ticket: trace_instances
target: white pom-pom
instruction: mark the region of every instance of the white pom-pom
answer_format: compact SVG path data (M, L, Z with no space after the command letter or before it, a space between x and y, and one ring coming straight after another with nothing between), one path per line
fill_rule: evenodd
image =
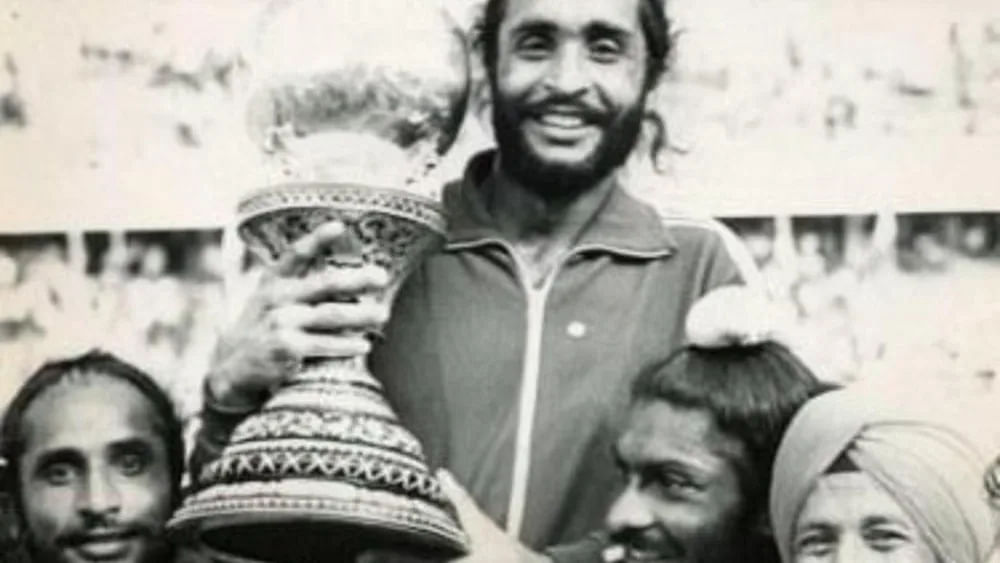
M706 294L695 302L688 314L686 322L686 334L688 342L692 345L705 348L717 348L731 346L750 346L769 341L780 340L778 330L780 311L762 292L745 286L723 286Z

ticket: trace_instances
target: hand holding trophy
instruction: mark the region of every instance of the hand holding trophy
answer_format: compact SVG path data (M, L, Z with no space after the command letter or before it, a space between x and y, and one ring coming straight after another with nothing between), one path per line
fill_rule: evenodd
M252 251L277 271L295 261L303 276L338 268L341 272L377 266L388 273L388 282L377 291L315 296L333 305L369 299L388 305L409 270L444 239L445 219L437 202L416 188L453 142L464 114L469 86L466 45L442 12L422 0L276 0L265 11L250 61L253 87L247 103L248 128L263 162L266 187L244 197L238 208L239 234ZM239 424L219 458L205 466L196 479L198 486L170 521L172 533L199 541L221 558L273 561L349 561L364 548L394 546L453 557L466 551L466 540L416 438L400 424L362 356L312 357L305 355L262 409ZM305 260L296 244L334 222L340 225L336 239ZM360 340L380 327L353 327L330 329Z

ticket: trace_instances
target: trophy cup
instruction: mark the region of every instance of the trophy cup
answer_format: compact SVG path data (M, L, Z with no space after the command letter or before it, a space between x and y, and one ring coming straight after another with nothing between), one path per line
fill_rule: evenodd
M248 125L268 186L245 197L238 206L238 232L251 250L269 264L280 259L297 239L333 219L346 226L343 242L315 259L312 269L378 264L389 272L391 281L384 293L365 297L390 301L410 268L444 239L445 219L436 199L418 188L454 140L465 111L469 82L465 43L444 14L425 0L282 0L268 6L257 33L250 66L254 76L247 104ZM400 424L362 357L337 359L305 359L258 412L237 426L221 456L195 476L196 486L167 526L181 539L196 540L220 558L243 561L351 561L363 549L388 547L451 557L465 553L467 540L415 437Z

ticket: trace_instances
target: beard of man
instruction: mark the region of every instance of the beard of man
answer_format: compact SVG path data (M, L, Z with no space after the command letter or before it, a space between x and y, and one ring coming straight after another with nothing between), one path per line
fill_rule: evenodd
M624 164L635 146L642 128L645 102L645 93L633 104L618 112L586 110L591 120L601 128L601 138L590 154L576 163L548 162L532 148L521 128L521 122L531 118L534 109L555 104L582 105L578 100L556 100L557 96L550 96L541 102L529 103L519 99L505 99L498 91L494 80L490 82L493 103L492 122L504 172L523 186L548 200L560 200L571 199L593 187L615 169Z

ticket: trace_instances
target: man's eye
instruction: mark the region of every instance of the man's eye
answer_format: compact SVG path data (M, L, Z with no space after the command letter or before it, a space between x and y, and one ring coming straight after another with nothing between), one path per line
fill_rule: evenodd
M822 534L810 534L797 539L794 546L795 555L818 557L828 555L833 549L834 545L834 539Z
M590 47L591 56L595 61L608 63L617 61L620 57L623 50L622 46L619 42L612 39L600 39L591 42Z
M148 467L148 457L140 453L125 453L118 458L117 464L122 474L131 476L140 474Z
M896 549L902 545L909 542L909 536L902 532L894 529L881 528L867 531L864 536L865 541L875 549L879 551L891 551Z
M76 468L70 464L66 463L56 463L47 466L42 469L40 473L41 478L50 485L58 486L68 484L73 481L77 473Z
M522 56L529 58L539 58L548 54L551 50L551 41L543 35L525 35L518 40L516 46L517 52Z
M697 483L688 477L674 472L658 472L650 476L650 480L658 488L668 495L677 495L690 494L698 489Z

